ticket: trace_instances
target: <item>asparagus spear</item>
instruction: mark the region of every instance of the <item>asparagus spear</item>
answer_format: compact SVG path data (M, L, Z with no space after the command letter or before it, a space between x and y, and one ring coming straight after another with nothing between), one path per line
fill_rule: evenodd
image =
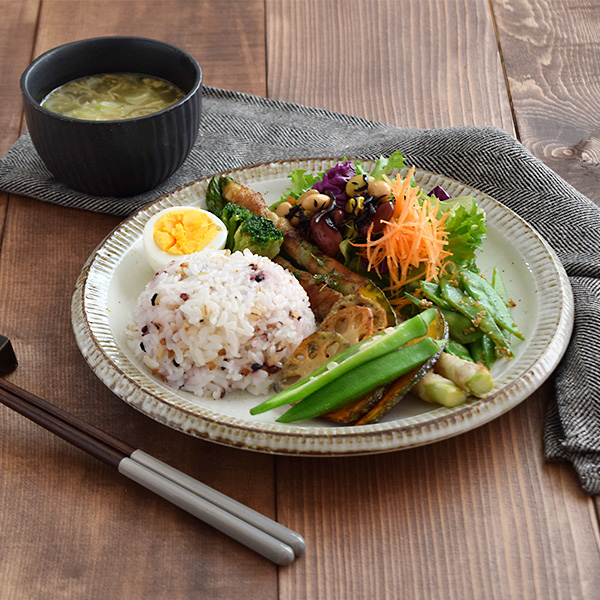
M413 389L419 398L427 402L438 403L450 408L457 406L463 403L467 400L467 393L461 389L450 380L435 372L429 370L417 383Z
M494 383L489 370L483 365L465 360L453 355L443 352L433 369L439 374L455 383L460 388L464 391L477 397L482 397L489 393L493 388Z

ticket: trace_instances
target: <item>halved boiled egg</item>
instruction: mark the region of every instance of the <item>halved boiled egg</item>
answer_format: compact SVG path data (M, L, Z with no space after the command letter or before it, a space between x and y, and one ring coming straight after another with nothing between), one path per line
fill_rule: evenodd
M143 244L145 253L150 266L156 271L164 269L171 261L202 250L221 249L225 247L227 236L227 229L223 222L213 214L201 208L190 206L168 208L159 212L150 219L144 227L143 238Z

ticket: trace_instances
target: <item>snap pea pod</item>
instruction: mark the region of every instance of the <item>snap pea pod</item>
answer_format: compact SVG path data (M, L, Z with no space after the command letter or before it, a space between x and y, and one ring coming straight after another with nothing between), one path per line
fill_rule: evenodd
M262 413L282 405L297 402L337 379L345 373L395 350L414 339L426 335L428 327L436 314L436 309L431 308L402 323L356 345L333 358L312 374L260 404L250 409L250 413L254 415Z
M434 294L427 294L424 292L425 299L432 302L438 306L448 325L450 338L460 344L468 344L482 337L483 332L474 327L470 319L453 309L443 307L450 307L449 303ZM405 292L405 296L416 306L421 309L423 308L421 299Z
M485 366L489 369L493 365L497 358L495 351L495 347L494 343L489 336L485 335L468 345L474 361Z
M492 285L478 274L464 269L460 274L460 282L470 296L481 303L491 318L503 329L511 333L521 340L525 339L513 319L511 314L505 302L496 292Z
M328 383L293 406L275 421L283 423L319 417L320 416L339 409L350 402L361 397L380 386L388 384L412 369L417 367L443 349L445 342L426 337L415 344L400 348L363 364Z
M468 348L464 345L452 339L450 339L447 344L445 351L466 360L473 362L474 360L471 353Z
M441 295L441 289L439 285L429 282L422 280L420 286L423 296L432 302L441 309L450 310L453 308Z
M479 329L473 326L472 320L461 313L452 310L440 309L448 324L450 335L450 337L460 344L468 344L475 341L483 336L483 332Z
M470 319L484 333L488 335L493 341L496 347L496 352L498 355L513 356L508 344L501 330L494 320L489 316L482 305L463 292L457 287L453 285L446 279L442 277L440 284L442 296L458 311Z
M508 305L509 299L504 282L497 268L495 266L492 273L492 287L500 297L505 304Z

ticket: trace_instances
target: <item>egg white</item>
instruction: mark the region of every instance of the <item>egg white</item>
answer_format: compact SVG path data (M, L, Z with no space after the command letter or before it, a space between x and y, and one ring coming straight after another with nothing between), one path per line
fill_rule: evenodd
M185 256L170 254L158 247L154 239L154 228L157 221L164 215L170 212L189 209L201 212L212 220L218 230L216 236L207 244L197 251L215 250L219 250L225 247L227 236L227 229L223 222L215 215L203 209L192 206L177 206L168 208L158 212L146 223L143 233L143 246L147 261L155 272L162 270L173 260L182 260Z

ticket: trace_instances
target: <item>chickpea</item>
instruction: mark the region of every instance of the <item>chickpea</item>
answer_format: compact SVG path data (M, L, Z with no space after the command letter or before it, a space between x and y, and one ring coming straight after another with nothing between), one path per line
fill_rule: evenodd
M324 194L316 193L318 194L312 194L303 199L301 203L302 208L305 212L310 213L318 212L330 206L332 199L328 196Z
M346 184L345 189L346 194L351 198L355 196L359 195L363 193L367 190L367 176L363 174L359 175L356 175L349 180Z
M292 208L292 204L287 201L285 201L281 203L276 207L275 212L278 216L286 218Z
M318 190L314 189L309 189L302 194L298 197L297 202L298 204L303 205L304 201L308 198L315 195L319 195L320 193Z
M387 182L380 180L374 180L368 184L368 194L373 197L379 200L387 200L390 196L392 191L390 186Z

